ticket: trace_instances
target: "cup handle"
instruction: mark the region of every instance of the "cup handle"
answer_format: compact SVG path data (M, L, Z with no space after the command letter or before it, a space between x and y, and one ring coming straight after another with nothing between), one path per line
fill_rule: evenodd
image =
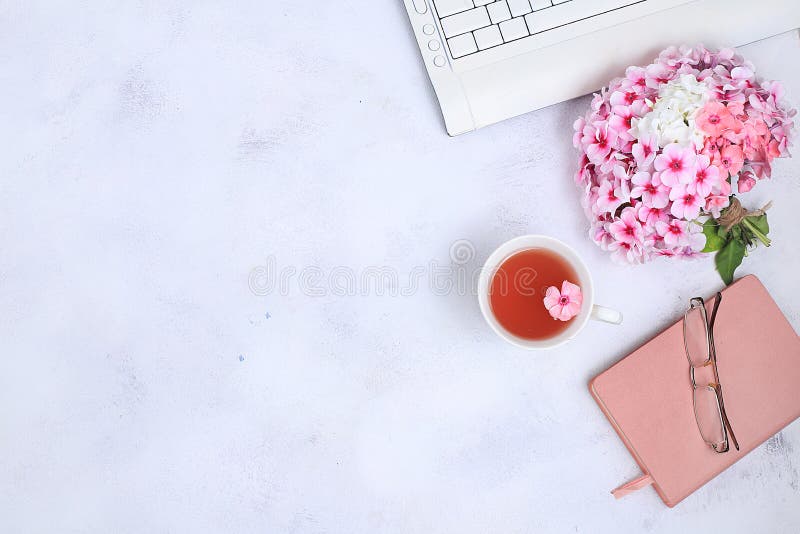
M597 320L613 324L621 324L623 320L623 316L621 312L613 309L597 305L593 305L591 313L591 319Z

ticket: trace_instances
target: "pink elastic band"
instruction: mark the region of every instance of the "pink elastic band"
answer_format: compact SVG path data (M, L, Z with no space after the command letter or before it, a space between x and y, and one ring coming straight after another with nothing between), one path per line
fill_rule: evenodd
M653 480L649 474L645 474L615 489L611 492L614 497L618 499L652 484Z

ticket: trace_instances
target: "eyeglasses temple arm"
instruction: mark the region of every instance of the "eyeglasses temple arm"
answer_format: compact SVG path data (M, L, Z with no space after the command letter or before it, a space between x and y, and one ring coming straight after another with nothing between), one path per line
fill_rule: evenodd
M721 385L716 385L719 389L719 395L720 411L725 425L727 429L729 435L737 451L740 450L739 444L731 425L729 420L725 409L724 404Z
M715 366L716 368L716 353L713 334L713 329L718 309L721 303L722 296L720 292L716 292L715 299L709 323L709 334L711 350ZM718 384L719 392L718 398L720 406L720 412L729 435L737 451L740 450L738 442L727 415L724 404L721 385Z
M709 323L710 330L713 331L713 329L718 309L721 303L721 299L722 297L720 292L716 292L715 299Z

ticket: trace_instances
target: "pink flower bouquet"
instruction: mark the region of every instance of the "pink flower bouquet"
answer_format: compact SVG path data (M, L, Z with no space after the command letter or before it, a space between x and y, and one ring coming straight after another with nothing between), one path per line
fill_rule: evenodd
M716 251L716 267L725 282L729 284L747 249L759 241L769 247L768 226L764 210L746 211L732 192L747 193L758 181L770 176L772 159L787 156L795 111L784 103L781 83L757 79L752 65L729 48L714 52L701 46L666 49L647 67L629 67L623 78L617 78L592 99L590 111L575 122L573 143L583 155L575 180L582 190L582 203L591 224L590 236L598 245L624 261L638 264L659 256L689 257Z

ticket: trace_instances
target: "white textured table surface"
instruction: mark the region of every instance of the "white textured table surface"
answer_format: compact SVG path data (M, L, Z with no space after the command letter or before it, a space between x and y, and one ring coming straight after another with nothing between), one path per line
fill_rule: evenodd
M800 426L797 422L671 511L650 488L616 503L608 491L637 474L637 467L587 392L587 380L677 318L689 297L721 287L710 260L620 268L589 242L571 178L575 156L570 145L571 123L589 100L578 99L454 139L447 137L400 2L136 2L110 7L102 3L0 2L0 80L2 87L0 194L0 532L520 533L525 532L797 532L800 521ZM474 271L497 244L523 233L548 233L577 247L595 274L598 301L625 312L624 326L593 324L567 346L547 353L527 353L503 343L484 324L472 294L429 285L433 270ZM772 182L761 184L748 196L755 206L771 198L774 247L756 251L739 272L758 274L797 329L800 325L797 229L800 159L778 161ZM789 33L744 48L764 76L784 80L795 102L800 102L800 45ZM378 284L363 295L346 294L350 272L361 292L363 272L398 277L396 284ZM450 260L450 247L457 240L470 240L476 254L463 265ZM268 267L293 276L270 293ZM412 273L424 273L416 289L408 290Z

